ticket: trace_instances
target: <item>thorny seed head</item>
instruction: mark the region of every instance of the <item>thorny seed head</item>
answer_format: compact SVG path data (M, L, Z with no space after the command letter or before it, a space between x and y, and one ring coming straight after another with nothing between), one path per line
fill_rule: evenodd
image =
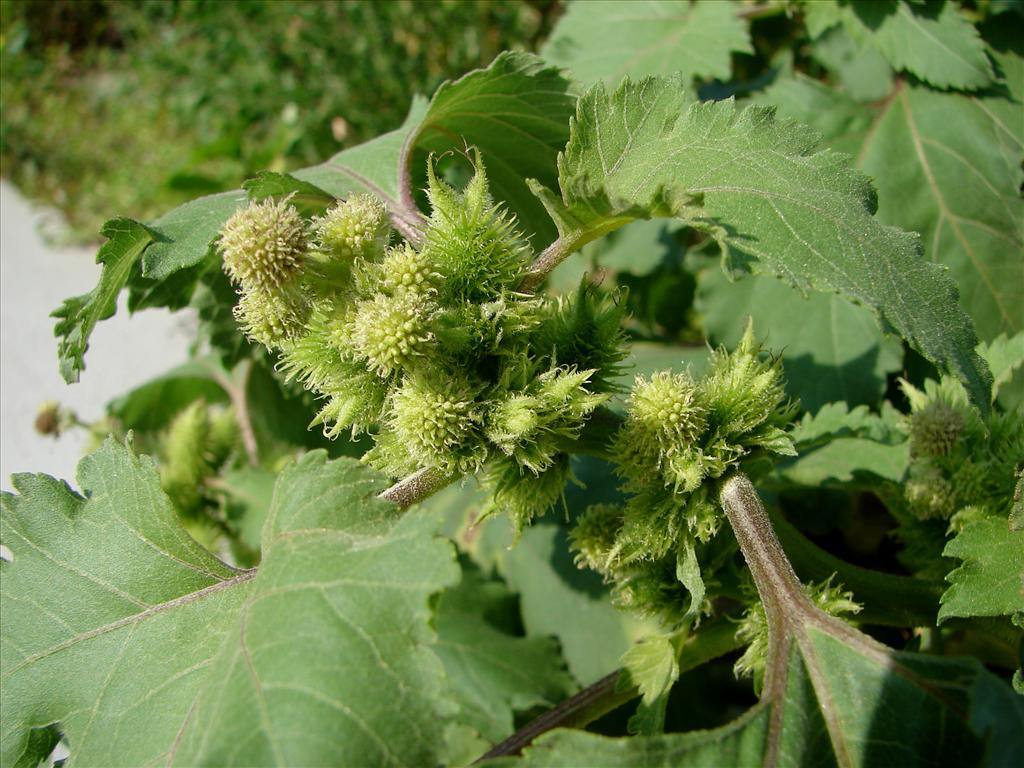
M382 253L390 233L387 209L383 202L369 194L356 194L330 208L323 216L313 220L313 227L317 244L320 249L333 257L351 262L357 258L374 259Z
M292 290L268 291L253 289L242 293L234 309L234 314L239 326L248 337L270 349L275 349L305 333L306 328L305 324L310 312L310 306L299 287Z
M276 203L271 197L261 202L254 202L236 212L222 227L219 242L219 248L223 256L224 269L233 281L241 285L243 292L258 290L267 292L280 289L301 271L308 248L305 225L298 211L286 199Z
M352 323L351 336L355 350L379 376L386 377L409 363L413 358L423 355L432 337L427 327L430 311L428 303L416 293L406 293L392 298L380 294L359 305Z

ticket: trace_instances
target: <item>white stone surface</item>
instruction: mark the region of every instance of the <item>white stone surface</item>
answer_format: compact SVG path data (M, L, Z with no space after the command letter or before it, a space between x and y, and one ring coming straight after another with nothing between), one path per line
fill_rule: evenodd
M96 325L85 360L87 366L78 384L66 385L58 372L53 319L48 316L65 298L90 291L96 284L101 270L95 262L95 249L48 247L38 232L48 214L33 208L7 181L0 182L0 488L12 490L10 475L19 472L42 472L68 480L74 486L75 467L87 440L84 431L74 429L57 439L40 436L33 430L38 404L51 399L73 408L83 420L92 421L103 415L107 401L184 360L194 335L195 316L187 312L171 313L164 310L147 310L130 317L125 308L126 295L122 295L117 315Z

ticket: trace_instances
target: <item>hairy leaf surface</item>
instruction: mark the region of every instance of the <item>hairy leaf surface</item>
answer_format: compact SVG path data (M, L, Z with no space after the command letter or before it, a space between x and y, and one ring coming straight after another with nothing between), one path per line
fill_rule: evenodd
M153 463L110 441L78 467L84 497L46 475L19 475L14 480L20 494L3 496L3 541L13 559L3 563L3 763L34 764L45 757L53 741L38 738L53 723L66 735L77 765L212 764L222 765L319 764L327 753L342 764L421 765L435 762L441 748L438 720L446 712L441 665L425 645L431 640L427 597L458 579L450 547L432 536L432 522L416 515L398 518L394 507L375 498L383 479L348 460L326 462L323 453L310 453L280 476L263 534L263 560L258 570L238 571L217 560L187 536L162 492Z
M569 69L578 80L588 84L600 79L615 86L624 76L665 75L680 73L687 82L699 77L728 80L731 74L730 52L753 53L745 23L737 14L739 5L731 2L692 3L686 0L613 0L597 3L576 1L571 4L540 53L546 60Z
M950 572L947 578L951 585L941 598L940 621L950 617L993 616L1020 614L1024 617L1024 531L1012 530L1007 520L995 517L970 523L947 544L943 552L944 556L965 561L959 567Z
M1024 314L1018 310L1024 300L1024 202L1019 193L1024 155L1024 123L1001 114L1007 100L996 96L973 96L941 93L900 83L882 106L860 104L801 76L773 87L765 97L785 113L821 129L836 148L855 154L858 167L872 176L879 190L879 220L921 233L927 257L948 267L960 290L961 301L973 318L982 339L990 339L1003 332L1013 333L1024 328ZM978 137L965 143L964 136Z
M985 46L973 24L962 14L956 2L918 3L902 0L878 0L868 3L841 3L836 0L817 0L807 4L809 30L816 34L840 22L854 39L867 40L898 70L906 70L932 85L942 88L978 89L990 84L995 76L985 52Z
M713 235L720 242L727 267L740 272L755 262L758 269L776 274L800 289L838 292L874 311L884 329L898 332L929 359L962 380L975 403L986 409L991 376L974 350L976 339L970 319L958 306L955 286L942 270L922 259L918 237L881 224L872 217L875 197L867 178L851 169L847 157L828 151L813 152L817 139L812 130L789 121L776 121L771 110L754 106L738 112L732 102L688 103L679 96L685 87L679 78L651 78L635 83L628 81L612 93L597 84L580 99L566 152L559 158L560 197L537 187L558 226L560 239L569 250L639 218L675 216Z
M887 375L899 369L902 361L902 348L895 339L885 337L868 311L836 295L812 294L802 296L788 285L770 277L754 275L732 283L720 269L708 269L701 273L698 291L698 308L701 312L704 327L713 343L733 347L743 335L747 315L753 319L755 327L767 333L766 346L782 355L789 395L798 398L805 409L813 411L832 401L845 401L852 406L877 403L884 393Z
M497 625L510 606L517 608L515 598L500 581L484 579L478 569L470 565L463 569L463 580L458 587L444 592L440 598L436 616L437 642L434 647L445 668L453 695L460 707L458 720L472 727L487 740L493 743L500 741L513 732L513 715L536 706L552 707L574 691L576 684L566 670L557 642L551 637L517 637L509 628Z

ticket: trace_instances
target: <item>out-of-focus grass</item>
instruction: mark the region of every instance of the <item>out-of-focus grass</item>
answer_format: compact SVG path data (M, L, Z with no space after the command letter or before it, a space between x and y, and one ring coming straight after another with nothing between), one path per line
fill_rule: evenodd
M94 240L102 221L116 214L148 219L198 194L232 188L261 168L286 170L315 162L401 124L413 93L429 94L443 80L489 62L501 49L530 49L546 29L552 1L494 0L293 2L289 0L214 1L6 0L0 4L0 62L3 72L0 117L0 161L3 175L12 179L27 195L59 207L70 225L64 239Z

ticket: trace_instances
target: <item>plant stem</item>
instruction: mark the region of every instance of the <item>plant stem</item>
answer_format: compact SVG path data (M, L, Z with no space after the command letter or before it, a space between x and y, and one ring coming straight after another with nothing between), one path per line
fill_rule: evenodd
M211 368L211 374L217 383L227 394L234 410L239 427L239 432L248 462L252 466L257 466L259 462L259 450L248 408L247 395L247 385L252 367L252 360L244 360L237 366L230 377L221 370L219 365Z
M945 586L938 582L874 571L853 565L821 549L780 516L772 515L771 520L778 537L785 545L785 551L796 570L808 580L826 580L834 574L843 586L851 590L859 602L865 603L865 609L858 617L858 622L899 626L934 626L940 597Z
M477 763L500 756L517 754L539 736L558 727L583 728L611 711L641 695L638 686L628 684L628 677L621 669L608 675L532 721L507 739L499 743L478 759ZM729 617L720 617L705 625L700 631L692 634L683 644L678 657L679 675L738 648L740 644L735 635L736 625Z
M399 481L378 495L380 499L393 502L403 509L425 499L453 482L455 477L446 474L435 468L428 467L419 470Z

